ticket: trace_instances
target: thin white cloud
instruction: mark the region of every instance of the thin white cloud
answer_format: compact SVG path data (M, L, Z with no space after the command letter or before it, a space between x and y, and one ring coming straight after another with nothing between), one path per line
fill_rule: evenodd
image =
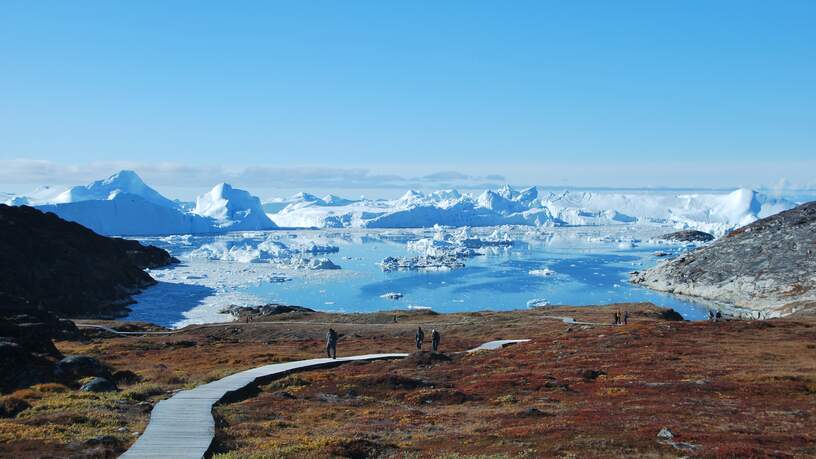
M10 185L15 184L69 186L88 183L108 176L122 169L135 170L149 185L180 187L209 187L220 182L228 182L245 187L276 188L301 188L360 189L424 187L438 185L449 185L467 188L485 185L486 177L471 176L453 172L436 172L417 178L407 178L394 174L378 174L364 168L302 167L281 167L257 166L238 168L195 166L176 163L144 163L128 161L95 162L83 164L64 164L44 160L15 159L0 161L0 184ZM493 179L503 182L503 177L493 175Z

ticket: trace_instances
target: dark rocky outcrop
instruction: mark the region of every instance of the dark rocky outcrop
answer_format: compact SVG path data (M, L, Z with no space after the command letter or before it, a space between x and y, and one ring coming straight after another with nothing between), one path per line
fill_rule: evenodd
M660 312L659 317L665 320L672 321L683 321L685 320L682 315L673 309L669 308L664 310Z
M708 242L714 240L715 236L705 232L694 230L684 230L666 234L660 237L660 239L682 242Z
M112 379L113 377L110 369L106 366L96 359L88 356L68 356L57 362L54 368L54 373L56 377L65 380L73 380L85 377L98 377L108 379Z
M680 256L646 271L632 274L631 281L657 290L699 297L720 302L729 307L738 307L782 315L816 309L816 218L816 202L810 202L742 227L708 245Z
M79 332L72 322L60 319L48 311L32 306L23 299L0 292L0 370L0 392L5 392L17 387L22 387L38 383L52 381L55 377L53 373L54 363L63 357L53 344L52 339L73 339L79 337Z
M63 220L51 213L45 213L27 206L12 207L0 204L0 293L22 298L32 306L46 309L64 317L110 317L126 315L131 295L156 282L143 270L166 265L177 261L162 249L151 246L146 247L136 241L101 236L79 224Z
M239 320L262 320L267 317L296 312L299 313L311 313L315 312L313 309L297 306L273 303L259 306L236 306L238 305L229 306L220 312L233 315Z

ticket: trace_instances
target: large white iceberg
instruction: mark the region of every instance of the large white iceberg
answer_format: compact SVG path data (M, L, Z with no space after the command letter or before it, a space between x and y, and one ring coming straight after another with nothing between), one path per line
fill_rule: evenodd
M55 213L62 218L79 223L101 234L115 235L199 234L237 230L262 230L276 228L275 224L266 216L258 199L245 191L235 189L225 184L217 185L213 190L199 198L195 210L191 212L187 211L180 204L165 197L144 183L134 171L121 171L103 180L96 181L86 186L76 186L63 191L52 187L41 188L27 196L14 196L6 203L12 205L33 205L41 210Z
M177 203L168 199L144 183L140 177L133 171L123 170L103 180L96 181L86 186L75 186L57 195L50 203L61 204L95 200L110 200L119 194L128 194L140 197L146 201L163 207L174 208L178 207Z
M222 230L262 230L273 229L277 227L266 214L259 198L252 196L249 192L235 188L225 183L220 183L212 188L209 192L198 197L193 213L200 216L212 219L215 226Z
M210 220L196 215L187 214L176 209L158 205L147 201L139 196L123 193L118 193L105 200L90 200L68 203L42 205L36 207L45 212L52 212L64 219L82 224L100 234L109 235L147 235L170 234L192 234L213 232L213 226Z

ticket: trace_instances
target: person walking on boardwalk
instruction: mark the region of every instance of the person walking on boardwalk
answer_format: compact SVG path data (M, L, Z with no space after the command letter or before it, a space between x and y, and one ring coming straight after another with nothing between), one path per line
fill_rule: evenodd
M415 340L416 338L416 346L417 350L421 350L424 339L424 333L420 326L419 328L418 326L416 333Z
M441 338L440 334L436 329L432 329L432 348L433 352L437 352L438 350L439 343Z
M336 359L336 346L338 338L337 332L331 328L330 328L326 335L326 339L327 343L326 347L327 357L332 359Z

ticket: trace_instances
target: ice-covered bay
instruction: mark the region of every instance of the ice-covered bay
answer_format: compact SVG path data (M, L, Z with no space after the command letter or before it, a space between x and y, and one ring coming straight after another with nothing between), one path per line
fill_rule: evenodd
M138 296L130 318L178 326L230 319L219 311L230 305L254 305L275 302L304 306L325 311L362 312L428 306L439 312L522 309L532 305L583 305L645 300L674 308L688 318L704 318L706 307L670 295L658 293L629 284L627 272L646 268L658 262L655 251L675 254L687 247L657 240L657 236L673 229L667 226L604 226L592 227L535 228L523 227L479 228L462 236L462 230L432 229L402 230L320 230L239 232L216 236L174 236L140 239L167 249L183 261L180 265L150 272L160 283ZM457 259L464 268L384 271L380 263L387 257L410 259L423 249L435 254L439 247L473 245L480 240L489 242ZM389 292L403 295L398 299L387 298ZM438 243L416 242L424 239L442 241ZM512 244L494 242L512 238ZM320 269L335 266L342 269Z

